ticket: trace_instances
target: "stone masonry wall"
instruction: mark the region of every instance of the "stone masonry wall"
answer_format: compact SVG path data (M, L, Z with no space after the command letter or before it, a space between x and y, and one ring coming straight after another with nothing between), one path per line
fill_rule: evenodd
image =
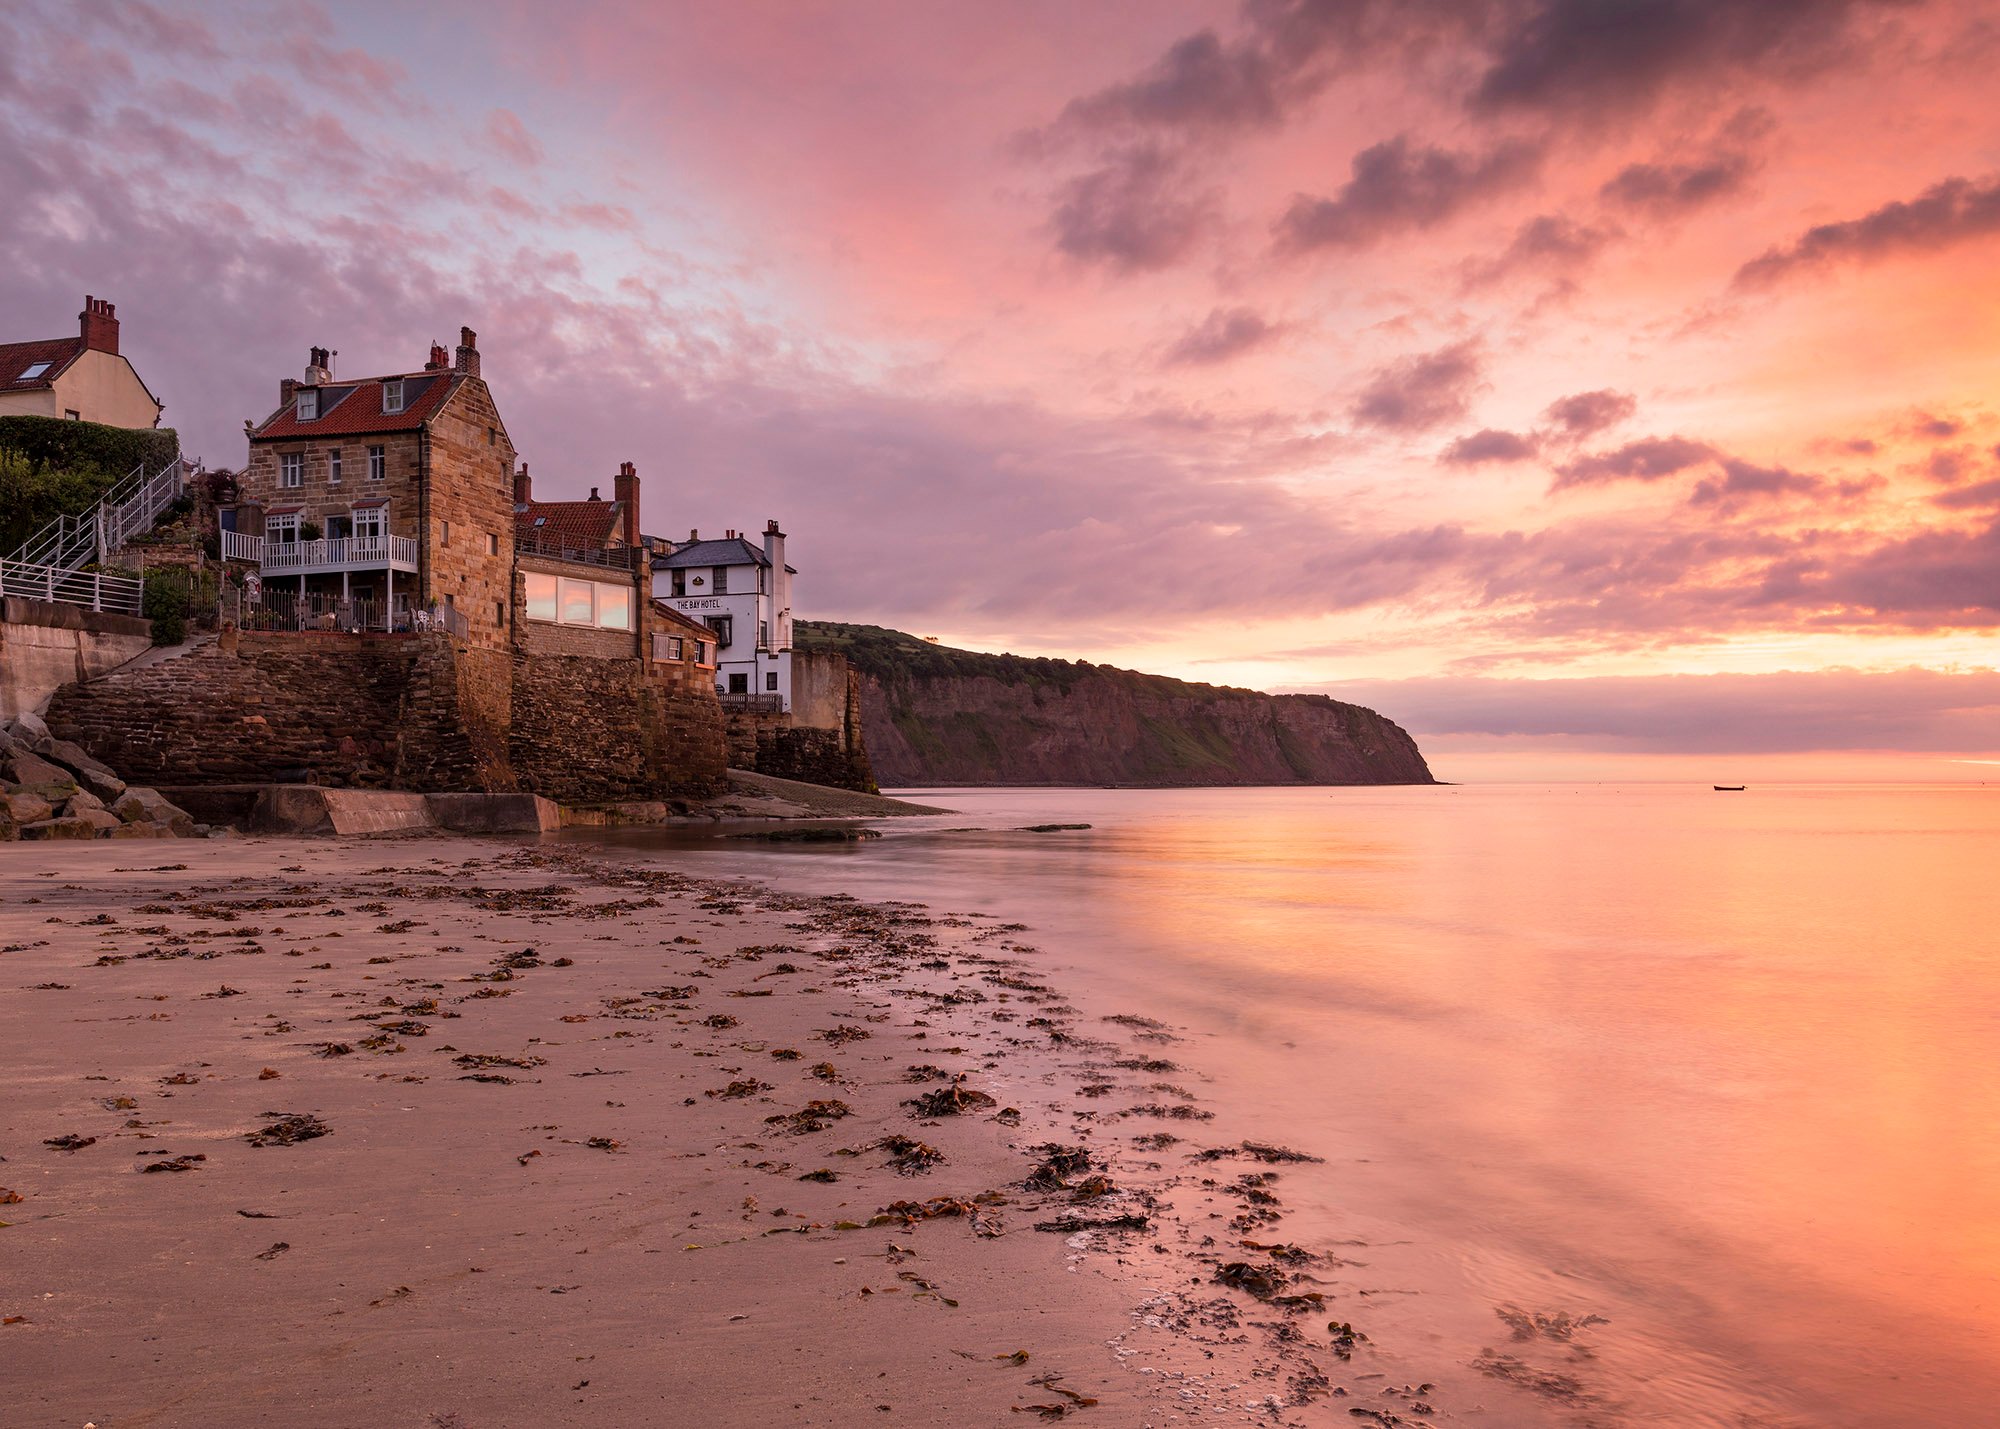
M784 715L731 710L724 713L730 765L774 777L871 792L877 788L862 735L859 677L843 656L826 652L794 652L792 710Z
M648 674L642 662L575 656L515 656L509 755L522 789L569 802L610 802L708 794L722 788L725 767L720 712L711 692L694 692Z

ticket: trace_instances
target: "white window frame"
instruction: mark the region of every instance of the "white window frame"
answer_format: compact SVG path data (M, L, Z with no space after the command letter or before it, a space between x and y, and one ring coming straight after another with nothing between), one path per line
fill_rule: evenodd
M19 381L33 380L42 377L50 370L52 363L48 361L40 361L33 364L20 374Z
M334 485L341 484L343 475L343 453L338 447L329 451L328 458L328 485Z
M383 410L386 415L398 414L405 410L405 386L401 379L382 382L383 402Z
M380 506L354 508L351 513L352 535L357 538L370 538L379 539L387 534L387 508Z
M319 391L315 388L305 388L296 392L296 404L295 408L297 417L300 421L316 420L319 415Z
M377 481L386 479L386 447L382 445L371 445L367 448L368 454L368 463L369 479Z
M298 540L298 531L301 521L300 513L289 513L280 515L267 516L265 529L266 541L274 544L292 544Z
M284 489L301 489L303 481L304 454L300 452L286 452L279 455L280 473L280 486Z

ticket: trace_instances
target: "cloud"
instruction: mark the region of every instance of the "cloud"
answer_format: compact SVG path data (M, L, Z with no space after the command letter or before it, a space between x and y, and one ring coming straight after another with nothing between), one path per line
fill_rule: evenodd
M1953 484L1963 479L1972 472L1978 453L1969 445L1954 448L1937 448L1930 453L1923 464L1923 473L1930 479L1940 484Z
M1285 81L1290 68L1277 62L1254 43L1225 44L1212 30L1202 30L1177 41L1139 77L1069 102L1057 126L1094 129L1127 126L1213 128L1267 127L1276 124L1283 114Z
M1170 348L1165 360L1168 365L1211 365L1232 359L1269 341L1281 329L1247 306L1213 309L1201 323L1186 333Z
M489 113L485 130L485 138L495 151L515 164L527 168L539 167L544 158L543 146L512 111L497 107Z
M1676 435L1668 437L1649 437L1630 442L1612 451L1581 456L1557 468L1556 488L1608 482L1623 479L1650 481L1662 479L1715 459L1717 452L1707 444Z
M1796 472L1781 466L1761 466L1731 456L1720 460L1722 477L1702 480L1689 495L1689 504L1696 506L1711 506L1743 498L1818 494L1826 487L1823 479L1810 474Z
M1482 361L1478 342L1470 339L1427 354L1416 355L1375 371L1350 408L1350 415L1358 425L1402 432L1425 431L1464 416L1482 376Z
M1518 462L1533 459L1539 452L1539 446L1534 438L1509 431L1489 428L1456 439L1438 456L1441 462L1454 465L1473 465L1494 462Z
M1800 272L1822 269L1840 263L1864 263L1905 254L1933 252L1960 243L2000 234L2000 175L1978 180L1954 177L1932 186L1914 200L1887 202L1859 218L1815 226L1787 245L1782 245L1741 266L1733 283L1740 289L1766 289Z
M2000 625L2000 517L1981 530L1932 530L1877 546L1848 563L1829 580L1827 594L1847 604L1912 626L1981 627Z
M1793 75L1810 73L1839 58L1854 41L1851 31L1856 17L1896 6L1902 0L1760 0L1742 5L1731 0L1538 0L1511 9L1515 19L1495 45L1490 63L1469 97L1474 112L1493 114L1515 111L1564 112L1581 117L1629 115L1647 110L1671 88L1690 84L1722 89L1740 73Z
M1931 498L1932 504L1942 508L1955 510L2000 507L2000 478L1937 494Z
M1210 221L1213 202L1206 196L1183 192L1181 166L1158 147L1142 146L1125 151L1101 167L1063 183L1051 221L1058 250L1084 263L1103 263L1119 271L1131 272L1167 267L1184 257Z
M1578 747L1608 750L1739 754L1821 750L1901 750L1980 754L2000 748L2000 670L1945 672L1913 668L1882 672L1836 669L1769 673L1524 679L1465 676L1410 680L1346 682L1327 692L1393 713L1417 738L1454 736L1560 738Z
M1576 275L1591 262L1613 238L1611 231L1581 224L1562 214L1543 214L1527 220L1516 231L1507 248L1488 262L1473 265L1467 278L1472 287L1501 281L1522 272L1555 279L1567 289Z
M1352 161L1350 179L1333 199L1299 194L1276 225L1281 245L1294 250L1365 247L1395 233L1436 227L1476 203L1519 186L1533 176L1542 158L1540 146L1524 141L1507 141L1480 155L1414 144L1408 135L1400 135L1362 150Z
M1602 186L1601 195L1606 201L1660 218L1675 217L1705 206L1740 190L1754 166L1748 154L1733 153L1716 156L1698 163L1635 163L1627 166Z
M1581 441L1619 424L1635 414L1638 402L1634 396L1609 389L1600 389L1559 398L1544 409L1544 419L1565 440Z

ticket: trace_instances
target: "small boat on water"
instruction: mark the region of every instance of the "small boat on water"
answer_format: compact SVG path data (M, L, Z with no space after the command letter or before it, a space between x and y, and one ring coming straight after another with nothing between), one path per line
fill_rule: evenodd
M1732 786L1716 785L1711 788L1716 792L1741 792L1746 790L1747 786L1740 785Z

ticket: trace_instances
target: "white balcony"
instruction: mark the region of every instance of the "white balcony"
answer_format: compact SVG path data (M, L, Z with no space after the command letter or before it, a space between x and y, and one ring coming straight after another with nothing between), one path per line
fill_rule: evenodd
M418 542L415 538L390 535L371 535L288 542L263 540L260 561L262 571L268 574L311 574L384 569L414 573L418 571Z
M264 537L225 529L221 534L221 553L224 560L238 560L253 563L261 563L264 549Z

